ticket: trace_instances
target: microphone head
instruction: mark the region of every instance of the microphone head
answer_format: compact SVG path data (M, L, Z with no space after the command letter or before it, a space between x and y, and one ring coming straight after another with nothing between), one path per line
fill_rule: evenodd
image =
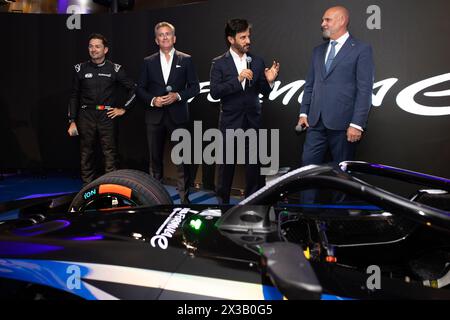
M166 85L166 89L165 87L167 93L168 93L172 92L173 88L169 85L167 87Z
M247 63L251 63L252 61L252 57L248 56L246 58Z

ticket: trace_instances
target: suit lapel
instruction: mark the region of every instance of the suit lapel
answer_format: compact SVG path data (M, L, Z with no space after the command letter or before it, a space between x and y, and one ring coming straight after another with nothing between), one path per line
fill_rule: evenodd
M154 69L156 73L155 74L155 75L159 80L162 84L166 84L165 83L162 71L161 60L161 55L159 51L157 55L157 56L154 62Z
M326 76L328 77L328 75L332 73L335 68L351 51L355 44L351 36L350 36L339 51L330 67L329 71Z
M320 50L319 55L319 62L321 74L323 79L326 77L325 61L325 57L327 49L329 44L327 43L328 44L324 44L322 50Z
M176 67L178 63L178 53L175 49L171 67L171 68L168 79L168 83L166 84L172 83L176 72Z
M230 52L228 50L225 55L229 70L233 70L236 75L240 75L238 73L238 71L234 62L233 57L232 57Z

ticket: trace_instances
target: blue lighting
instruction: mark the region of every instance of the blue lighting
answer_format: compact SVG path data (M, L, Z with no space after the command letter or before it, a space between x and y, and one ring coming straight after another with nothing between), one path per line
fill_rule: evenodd
M428 179L441 181L445 183L450 183L450 180L445 178L430 175L412 171L404 169L397 168L395 167L387 166L379 164L371 164L372 167L377 168L400 172L418 176L419 177L427 178Z
M68 238L64 238L68 240L79 241L90 241L103 240L104 238L104 236L102 235L94 235L94 236L76 237Z
M0 255L5 256L13 256L30 255L47 253L53 251L61 250L64 248L60 246L46 245L42 244L24 243L20 242L0 241Z
M40 198L54 196L64 195L72 193L73 192L60 192L58 193L52 193L34 194L30 195L19 198L16 200L22 200L29 199ZM75 192L77 191L72 191Z
M58 13L61 14L66 14L67 12L67 10L69 2L68 0L59 0L58 3Z
M55 221L51 221L42 223L27 227L19 228L14 231L14 234L21 236L26 236L31 237L47 233L65 228L70 225L70 222L65 220L53 220Z
M332 205L310 204L284 204L280 203L279 206L282 207L299 207L303 208L324 209L339 209L358 210L382 210L378 207L373 205Z
M346 300L353 300L355 299L343 297L332 295L326 294L322 294L321 299L322 300L337 300L341 301Z

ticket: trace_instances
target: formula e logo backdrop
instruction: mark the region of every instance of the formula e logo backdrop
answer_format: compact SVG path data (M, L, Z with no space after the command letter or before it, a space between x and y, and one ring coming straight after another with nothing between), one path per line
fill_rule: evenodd
M405 111L413 114L427 116L437 116L450 115L450 106L426 105L422 105L416 102L415 98L420 92L425 90L423 96L431 98L431 103L433 97L450 97L450 90L436 91L427 91L434 86L450 81L450 73L446 73L414 83L401 90L397 96L396 101L397 105ZM289 104L305 83L305 80L297 80L283 85L281 81L276 81L273 89L269 96L269 100L274 101L284 96L281 102L285 106ZM381 106L386 95L391 88L398 82L399 78L389 78L376 82L373 87L374 91L372 98L372 104L375 108ZM209 93L209 81L201 82L201 93L208 93ZM301 92L294 104L299 104L302 102L303 92ZM214 103L219 101L215 100L208 94L207 100Z
M450 72L442 75L437 76L421 81L411 85L400 92L397 96L396 102L399 107L406 111L411 113L420 115L431 116L450 115L450 106L438 107L421 105L414 100L414 97L421 91L430 88L430 87L450 80ZM424 92L424 96L431 97L441 97L450 96L450 89L447 90L434 92L432 91L428 91Z

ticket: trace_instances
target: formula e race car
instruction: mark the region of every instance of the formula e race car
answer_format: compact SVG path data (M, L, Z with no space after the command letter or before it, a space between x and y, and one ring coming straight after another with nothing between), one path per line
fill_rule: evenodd
M308 166L294 170L272 180L264 187L236 205L174 205L165 188L145 173L134 170L121 170L104 175L75 194L16 201L0 204L1 211L20 209L19 219L0 222L0 298L31 299L249 299L450 299L450 180L388 166L359 162L342 162L339 168L328 166ZM409 197L388 190L401 184Z

